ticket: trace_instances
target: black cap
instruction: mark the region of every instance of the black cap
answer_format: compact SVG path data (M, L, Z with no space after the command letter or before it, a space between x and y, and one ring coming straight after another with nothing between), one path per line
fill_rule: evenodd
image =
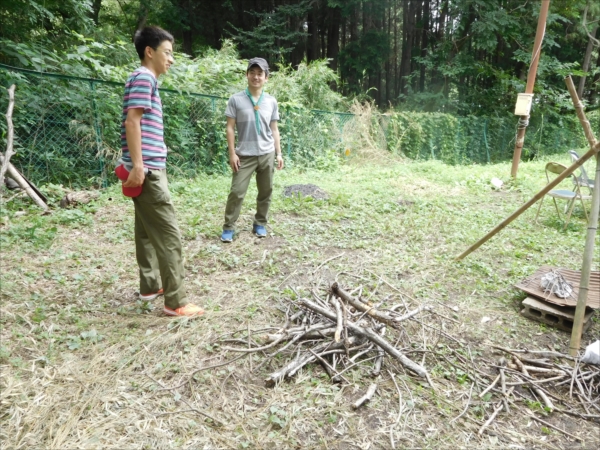
M268 77L269 71L269 67L267 62L265 59L256 57L258 58L253 58L248 61L248 65L247 70L248 71L252 68L250 67L256 66L260 67L265 73Z

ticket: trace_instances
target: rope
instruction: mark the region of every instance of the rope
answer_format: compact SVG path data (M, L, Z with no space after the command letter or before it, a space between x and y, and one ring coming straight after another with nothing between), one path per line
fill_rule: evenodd
M518 129L524 129L528 127L529 123L529 118L527 117L520 117L517 125Z

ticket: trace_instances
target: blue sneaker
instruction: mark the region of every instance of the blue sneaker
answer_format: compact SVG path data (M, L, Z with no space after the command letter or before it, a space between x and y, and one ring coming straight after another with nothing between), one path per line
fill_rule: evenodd
M267 232L265 227L261 225L255 225L257 224L253 225L253 232L257 237L262 238L266 237L267 236Z
M226 243L230 243L233 241L234 231L232 230L224 230L222 233L221 237L221 241Z

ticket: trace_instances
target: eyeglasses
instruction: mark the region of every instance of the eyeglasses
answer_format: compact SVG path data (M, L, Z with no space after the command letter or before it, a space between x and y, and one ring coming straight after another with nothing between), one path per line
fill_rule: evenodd
M164 54L168 56L166 57L173 58L174 58L174 56L173 52L169 51L163 51Z

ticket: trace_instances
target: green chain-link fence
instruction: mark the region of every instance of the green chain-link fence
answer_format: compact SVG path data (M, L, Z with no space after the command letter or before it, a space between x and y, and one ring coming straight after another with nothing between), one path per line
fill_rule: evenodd
M116 179L112 173L121 148L120 129L122 114L123 83L37 72L0 65L0 85L7 87L14 82L17 86L13 119L15 134L15 154L10 161L27 177L38 184L50 183L74 186L103 186ZM201 171L210 172L226 171L228 167L225 127L226 121L224 113L227 99L208 95L161 89L165 126L165 140L169 149L169 168L175 173L186 176L193 176ZM342 154L342 131L345 124L352 118L352 114L292 109L283 107L280 111L281 120L279 125L282 149L286 154L288 164L318 165L318 159L332 153ZM0 103L0 110L5 110L9 101L4 91ZM5 139L6 123L2 122L0 128Z
M17 86L13 117L16 153L10 161L29 179L38 184L52 183L70 186L104 186L115 179L112 172L120 151L120 129L122 110L123 83L29 71L0 64L0 84L6 88L14 82ZM388 150L416 159L439 159L451 164L498 162L512 158L517 118L458 118L447 114L427 113L395 113L390 115L378 115L372 120ZM161 89L165 126L165 140L169 148L169 170L184 176L193 176L200 172L219 172L228 170L224 112L227 100L219 97ZM360 150L353 147L361 118L348 113L296 109L281 107L280 129L282 149L287 156L287 164L324 167L333 159ZM531 123L528 129L524 155L555 153L586 145L574 114L562 123L551 125L540 120ZM8 99L4 88L0 100L0 111L6 111ZM0 121L0 129L4 142L6 138L6 121Z

